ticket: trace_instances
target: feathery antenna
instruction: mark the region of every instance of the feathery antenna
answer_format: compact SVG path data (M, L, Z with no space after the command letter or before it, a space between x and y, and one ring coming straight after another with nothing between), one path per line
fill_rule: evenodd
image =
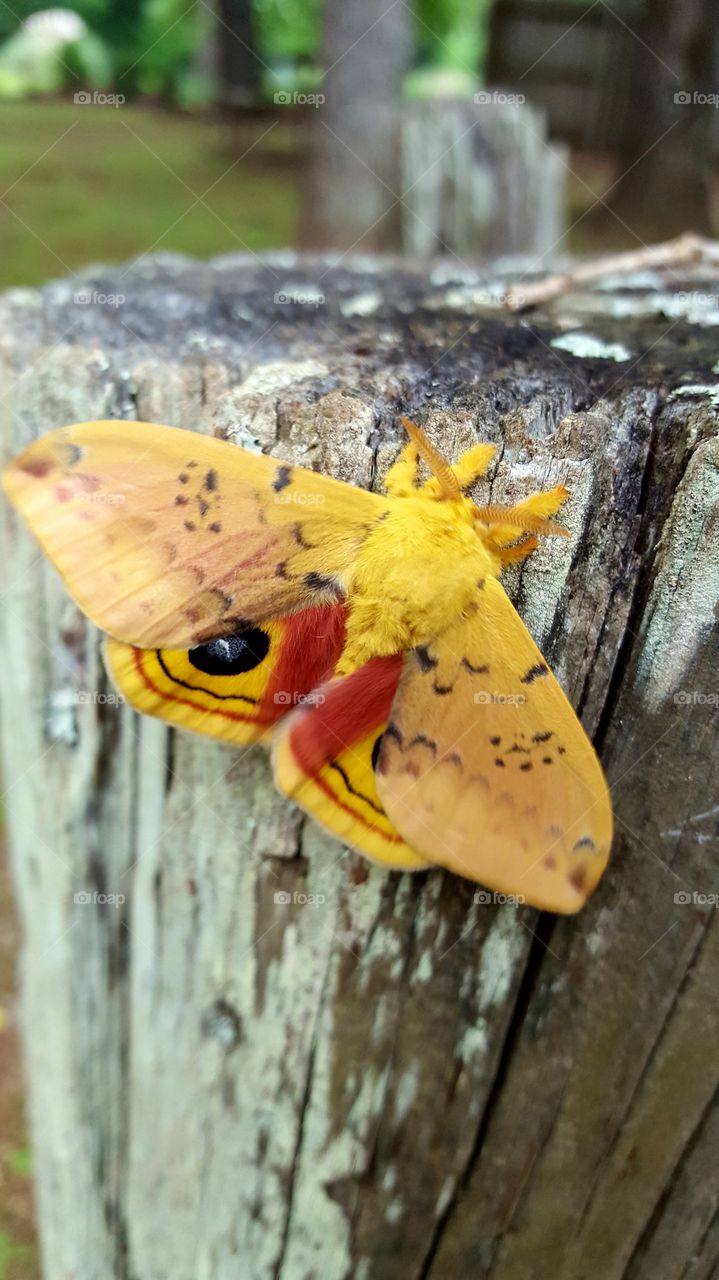
M420 455L439 483L442 496L448 499L455 499L461 497L461 487L449 464L430 443L422 430L407 417L403 416L401 420L411 440L416 447Z

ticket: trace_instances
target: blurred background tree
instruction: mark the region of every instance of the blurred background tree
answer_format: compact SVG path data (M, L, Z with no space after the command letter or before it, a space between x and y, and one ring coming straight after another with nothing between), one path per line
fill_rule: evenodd
M12 190L0 211L9 251L0 270L7 282L34 282L93 257L127 256L153 245L201 254L245 247L254 252L285 243L403 246L398 207L407 165L402 133L403 102L436 102L437 147L449 98L467 105L484 82L521 95L548 121L549 137L573 149L564 159L568 247L581 250L630 246L671 233L686 223L711 231L716 208L717 111L674 102L677 88L712 91L719 57L710 0L693 0L665 22L665 6L642 0L619 0L610 8L581 0L320 0L80 0L50 11L35 0L0 6L0 109L6 114L0 180ZM122 112L91 99L94 89L121 95ZM490 153L479 129L467 163ZM122 215L131 190L133 219ZM437 165L437 183L449 180ZM325 95L321 111L312 96ZM195 199L211 187L211 199Z

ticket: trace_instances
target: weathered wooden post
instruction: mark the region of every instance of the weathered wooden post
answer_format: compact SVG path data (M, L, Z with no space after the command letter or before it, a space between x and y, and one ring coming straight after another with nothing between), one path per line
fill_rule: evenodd
M0 300L1 411L6 455L50 426L116 415L216 431L368 486L377 483L399 448L398 412L411 412L451 455L480 437L502 442L490 489L496 500L564 479L573 491L566 518L573 537L545 546L513 581L515 600L598 742L614 793L618 827L613 865L583 914L562 920L475 897L475 886L438 871L411 877L367 867L275 795L263 750L235 751L175 733L111 703L94 630L81 619L30 539L5 512L2 677L6 800L23 934L23 1006L43 1252L49 1280L408 1280L547 1280L644 1280L710 1277L719 1263L715 1215L717 1001L716 764L719 457L715 328L685 319L719 284L698 267L621 290L568 296L527 318L492 311L478 302L505 282L444 264L428 276L375 259L336 262L279 255L265 263L229 257L204 266L165 255Z
M406 252L422 258L448 252L470 260L524 251L555 256L566 230L565 193L567 172L566 149L561 143L549 144L545 114L526 102L522 94L487 88L474 94L471 100L438 98L406 103L402 112L402 242Z

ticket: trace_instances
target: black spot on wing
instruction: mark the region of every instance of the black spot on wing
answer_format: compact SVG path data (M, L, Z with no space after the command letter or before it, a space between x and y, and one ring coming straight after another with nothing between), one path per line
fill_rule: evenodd
M314 545L305 540L303 535L302 524L298 522L293 525L292 530L293 538L298 545L304 549L317 549Z
M292 469L290 465L282 464L277 468L272 487L276 494L280 492L291 483L292 477Z
M546 732L534 734L532 738L532 741L537 744L547 742L553 735L553 731L546 731Z
M236 692L224 694L214 689L182 680L170 670L166 663L164 653L160 650L156 650L155 653L159 664L165 675L172 683L187 689L192 692L197 693L201 692L218 701L239 701L251 705L257 705L258 699L242 693ZM190 654L198 650L191 650ZM204 669L198 666L199 671ZM215 674L213 671L206 674Z
M488 674L490 669L488 664L473 665L466 657L462 657L461 664L471 675Z
M418 734L408 743L408 749L417 746L425 746L436 755L437 749L437 745L435 741L431 740L424 734Z
M206 474L204 480L204 485L205 489L211 492L216 491L218 483L217 473L214 469L210 469Z
M184 485L188 483L190 478L186 472L181 472L177 478L180 483Z
M403 736L400 730L391 722L386 727L384 736L394 740L401 749L404 744L403 740Z
M445 696L452 693L454 685L439 685L435 679L432 686L434 693L440 696Z
M548 674L549 669L544 662L536 664L529 668L527 672L522 676L520 682L527 685L532 683L537 679L542 677Z
M422 672L426 673L435 668L438 664L438 659L431 655L427 646L418 646L414 651L416 659Z
M304 583L308 590L327 593L331 593L336 597L342 594L342 590L339 584L335 578L315 572L305 574Z
M186 496L182 494L178 494L175 498L175 505L182 506L188 506L189 500Z
M373 745L371 756L371 765L373 772L377 770L378 762L384 734L380 734L376 739Z
M215 639L206 644L189 650L188 659L195 668L210 675L221 676L246 673L254 669L262 662L269 652L270 642L268 634L260 628L254 627L249 629Z
M213 521L209 526L209 530L214 533L220 533L222 527L219 521Z
M596 851L596 846L594 840L588 836L584 836L573 845L573 852L578 852L583 850Z

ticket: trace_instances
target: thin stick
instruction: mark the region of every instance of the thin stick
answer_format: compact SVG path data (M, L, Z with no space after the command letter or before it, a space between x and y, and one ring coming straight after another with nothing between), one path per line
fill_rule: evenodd
M607 256L584 263L568 273L550 275L539 281L525 285L518 284L510 286L505 299L505 307L510 310L521 311L538 305L570 291L579 285L590 283L613 274L626 274L647 268L669 266L701 261L719 264L719 243L688 232L673 240L644 248Z

